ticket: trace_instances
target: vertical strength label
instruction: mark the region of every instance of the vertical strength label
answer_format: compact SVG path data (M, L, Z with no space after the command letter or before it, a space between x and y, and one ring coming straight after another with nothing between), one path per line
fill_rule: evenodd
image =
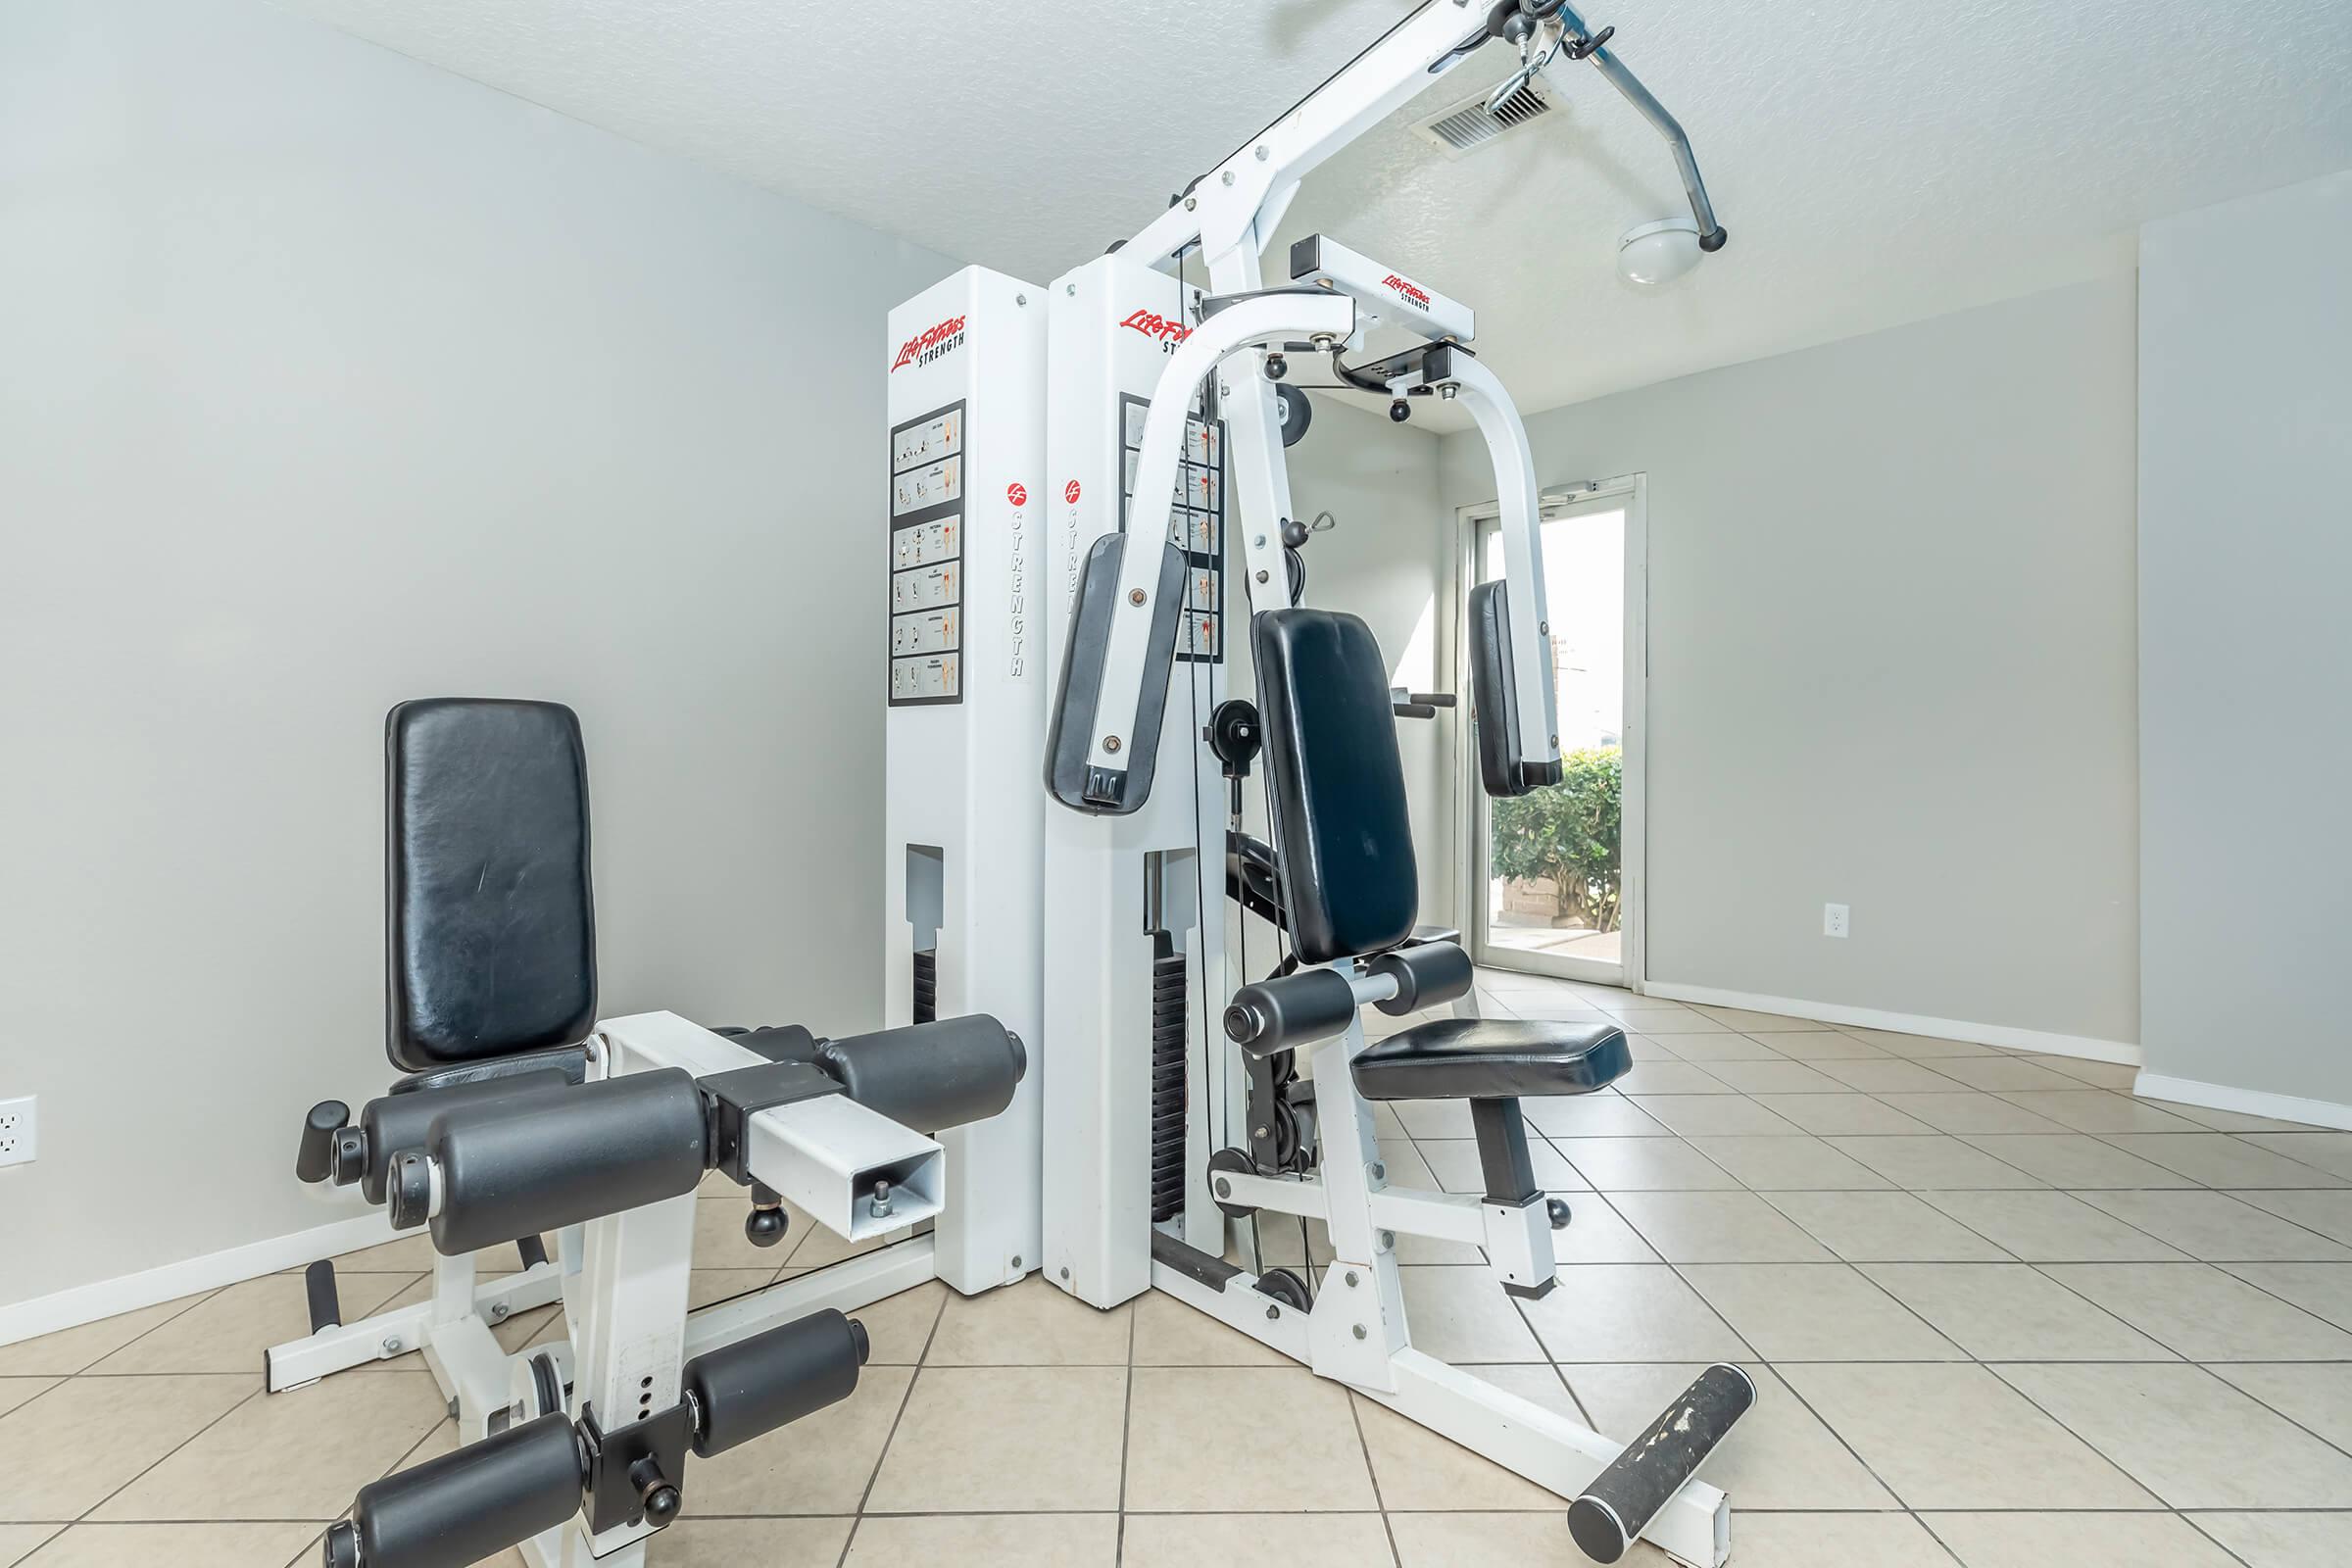
M961 400L891 429L889 704L898 706L960 703L962 697L963 540L968 455L964 442L965 404Z

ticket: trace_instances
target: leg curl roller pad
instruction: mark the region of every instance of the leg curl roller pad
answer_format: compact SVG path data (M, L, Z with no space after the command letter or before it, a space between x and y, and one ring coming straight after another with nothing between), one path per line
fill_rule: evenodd
M570 1421L553 1413L362 1488L349 1520L331 1527L324 1541L325 1568L450 1568L482 1560L568 1520L580 1507L582 1477L579 1445Z
M1598 1563L1613 1564L1624 1558L1641 1533L1685 1485L1740 1417L1752 1406L1757 1393L1751 1379L1739 1367L1720 1363L1708 1368L1573 1501L1569 1511L1570 1534L1581 1550Z
M841 1083L851 1101L924 1134L992 1117L1006 1108L1028 1065L1022 1042L992 1017L975 1014L827 1042L818 1049L818 1064Z
M870 1347L862 1324L829 1308L697 1356L683 1368L682 1383L699 1415L692 1451L701 1458L720 1453L852 1396Z

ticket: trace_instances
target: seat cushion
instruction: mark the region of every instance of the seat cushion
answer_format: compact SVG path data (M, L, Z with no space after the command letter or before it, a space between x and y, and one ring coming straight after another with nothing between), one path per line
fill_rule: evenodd
M1371 1045L1353 1058L1353 1079L1359 1092L1367 1101L1487 1099L1588 1094L1604 1088L1630 1069L1631 1055L1623 1031L1616 1025L1472 1018L1431 1021Z

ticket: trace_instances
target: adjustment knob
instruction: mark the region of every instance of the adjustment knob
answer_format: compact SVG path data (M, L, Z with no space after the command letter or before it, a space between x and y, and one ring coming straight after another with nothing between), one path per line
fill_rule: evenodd
M1389 416L1393 421L1401 423L1409 419L1411 413L1410 406L1404 398L1397 398L1392 401L1389 411Z
M780 1206L754 1206L744 1221L744 1235L752 1245L762 1249L774 1247L786 1238L790 1218Z
M307 1114L298 1151L296 1172L298 1179L308 1184L318 1184L334 1175L337 1139L349 1122L349 1107L342 1102L329 1100L316 1104Z
M665 1526L676 1518L682 1505L680 1490L662 1474L659 1464L652 1455L646 1455L631 1466L627 1474L628 1482L636 1488L645 1520L657 1529Z
M1565 1200L1554 1197L1546 1200L1546 1212L1551 1228L1555 1230L1565 1230L1571 1223L1572 1215L1570 1207Z

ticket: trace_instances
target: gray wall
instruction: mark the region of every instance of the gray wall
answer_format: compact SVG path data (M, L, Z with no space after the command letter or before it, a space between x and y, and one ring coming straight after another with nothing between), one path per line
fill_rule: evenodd
M1649 482L1649 973L1654 980L2125 1042L2137 1039L2133 559L2133 283L2122 275L1560 409L1529 421L1544 484L1643 471ZM1443 442L1443 498L1447 505L1492 499L1495 487L1475 435ZM1824 902L1852 906L1851 937L1821 936Z
M2345 779L2352 776L2352 624L2343 600L2352 570L2352 171L2334 176L2150 224L2142 232L2140 323L2141 1000L2147 1069L2165 1076L2352 1105L2352 1069L2340 985L2352 924Z
M0 9L0 1096L40 1096L42 1158L0 1176L0 1304L322 1223L290 1177L293 1133L313 1100L376 1093L390 1073L381 1052L381 717L412 695L480 693L559 698L580 710L591 753L606 1012L670 1006L707 1019L865 1026L880 1012L882 665L878 537L885 308L950 270L947 260L671 160L311 24L239 0L18 0Z

